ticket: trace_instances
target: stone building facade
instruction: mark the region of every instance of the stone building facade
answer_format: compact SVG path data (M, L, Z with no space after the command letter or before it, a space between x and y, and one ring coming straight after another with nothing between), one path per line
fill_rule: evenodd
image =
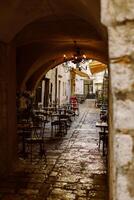
M66 72L65 71L63 66L61 65L59 65L53 69L49 70L46 74L45 76L48 80L49 78L49 96L51 96L51 100L50 102L50 97L48 102L49 104L49 105L54 103L56 102L60 105L64 104L69 102L71 94L70 90L71 86L70 75L70 71ZM45 89L44 91L42 86L42 104L43 106L43 101L44 97L46 94ZM42 83L45 84L45 82Z
M88 83L90 82L87 73L78 71L80 72L79 73L78 75L77 72L74 72L72 77L72 72L69 70L65 70L64 66L61 64L50 70L46 73L45 77L46 78L40 81L43 83L39 84L39 87L42 86L41 93L41 102L38 102L39 105L45 106L45 100L43 99L47 98L48 99L47 101L48 105L51 105L56 102L60 105L62 105L70 102L70 97L73 95L81 96L86 97L89 91L89 88L86 88L85 85L87 86L88 85L84 83ZM47 83L48 82L48 93L46 90L45 86ZM83 77L83 73L86 76L88 77Z

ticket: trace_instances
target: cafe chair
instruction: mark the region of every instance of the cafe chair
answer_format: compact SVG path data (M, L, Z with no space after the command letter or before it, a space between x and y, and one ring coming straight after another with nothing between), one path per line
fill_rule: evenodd
M28 157L27 156L26 150L26 146L25 141L27 137L28 139L31 135L32 130L30 126L30 123L24 122L26 121L22 121L18 123L17 122L17 127L18 141L19 145L18 150L19 155L23 157L24 158Z
M105 132L101 130L100 132L99 130L99 141L98 146L100 150L101 141L102 143L102 147L103 155L105 155L105 151L107 151L108 141L108 130L105 131Z
M25 143L27 146L27 153L30 154L31 160L32 162L33 157L36 155L38 155L39 158L42 158L44 155L46 161L46 153L44 139L44 126L42 126L41 122L36 123L38 122L34 123L33 122L32 132L30 137L26 138L25 139Z
M57 117L60 119L53 119L53 121L51 123L51 137L58 136L64 136L66 134L67 134L68 123L67 125L68 119L67 120L66 115L62 115Z

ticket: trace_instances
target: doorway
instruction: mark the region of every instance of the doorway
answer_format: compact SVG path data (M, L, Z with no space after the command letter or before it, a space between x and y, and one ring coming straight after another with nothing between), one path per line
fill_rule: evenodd
M50 80L47 78L45 78L45 89L44 102L44 107L47 107L49 103L49 84Z
M58 103L60 106L61 101L60 103L61 95L61 81L59 79L58 84Z

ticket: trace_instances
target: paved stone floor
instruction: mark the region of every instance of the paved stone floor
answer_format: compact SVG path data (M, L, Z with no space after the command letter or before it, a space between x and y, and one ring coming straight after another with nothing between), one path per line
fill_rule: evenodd
M22 158L15 169L8 177L1 181L0 186L0 200L107 200L107 179L106 170L104 162L104 158L102 156L102 152L98 150L98 134L95 126L95 122L99 119L99 111L94 107L94 103L88 99L85 103L80 105L80 114L77 118L72 124L70 129L65 137L52 139L50 137L49 127L46 128L46 132L47 130L45 141L46 141L47 157L47 163L44 158L43 160L33 159L32 162L28 159L23 160Z

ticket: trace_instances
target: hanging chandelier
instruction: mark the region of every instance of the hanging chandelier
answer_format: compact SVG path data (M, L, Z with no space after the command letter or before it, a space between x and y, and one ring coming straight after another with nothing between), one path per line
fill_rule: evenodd
M87 62L87 58L85 54L82 54L82 52L80 48L77 44L75 40L74 43L74 54L73 54L71 59L70 60L69 62L68 59L66 55L64 53L63 60L64 61L63 66L65 67L66 71L67 72L71 70L71 69L75 69L77 68L80 72L83 68L83 70L87 70L87 65L83 65Z

